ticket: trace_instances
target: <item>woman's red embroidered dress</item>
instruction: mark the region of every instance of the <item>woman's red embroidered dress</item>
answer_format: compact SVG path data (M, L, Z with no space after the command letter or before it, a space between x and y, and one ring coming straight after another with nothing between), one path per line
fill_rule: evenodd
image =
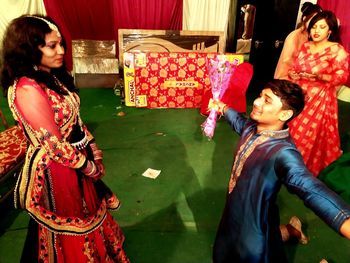
M85 150L78 150L68 142L74 125L80 124L90 142L94 139L79 117L80 100L77 94L67 91L67 95L61 95L49 89L43 85L39 85L33 80L22 77L10 88L8 96L9 104L15 118L20 124L24 131L29 143L24 166L17 183L15 197L17 207L25 209L38 225L36 225L37 233L27 233L36 236L38 262L72 262L76 263L97 262L129 262L122 247L124 239L123 233L108 211L105 199L99 199L92 179L78 172L86 159Z

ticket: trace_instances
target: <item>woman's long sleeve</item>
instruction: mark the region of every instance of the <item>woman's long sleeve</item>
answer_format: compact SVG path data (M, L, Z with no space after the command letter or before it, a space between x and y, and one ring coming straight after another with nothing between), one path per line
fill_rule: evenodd
M51 160L72 168L78 168L82 167L86 159L84 155L72 146L61 134L60 128L57 124L57 118L60 118L55 113L56 109L53 105L53 100L57 99L57 97L49 97L44 91L36 82L32 81L23 85L18 85L15 91L15 95L14 104L18 112L20 122L21 122L25 129L28 129L32 137L31 142L40 146L34 145L43 149L44 149L50 160L42 160L48 164Z

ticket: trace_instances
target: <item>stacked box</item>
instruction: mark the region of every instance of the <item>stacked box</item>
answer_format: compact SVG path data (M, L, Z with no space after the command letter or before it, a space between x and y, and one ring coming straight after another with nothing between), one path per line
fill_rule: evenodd
M211 88L207 67L207 59L217 57L218 53L176 52L171 53L167 52L130 53L126 52L123 57L124 61L125 101L127 106L145 107L152 108L201 108L203 94ZM232 62L234 59L237 65L243 61L243 55L231 54L233 55L219 55Z
M116 55L116 46L115 41L84 40L72 40L73 69L76 85L78 88L85 87L113 87L117 81L119 70L119 64Z
M123 54L126 52L167 52L171 53L176 52L190 52L213 53L223 53L225 49L225 33L222 31L206 31L172 30L153 30L131 29L118 29L119 53L119 60L121 64L123 60Z

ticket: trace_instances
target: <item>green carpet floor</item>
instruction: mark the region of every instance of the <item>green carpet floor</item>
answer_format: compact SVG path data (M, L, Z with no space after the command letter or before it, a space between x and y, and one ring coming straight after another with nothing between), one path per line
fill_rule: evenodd
M119 97L115 96L112 89L84 89L80 91L82 106L82 117L96 138L97 142L104 151L104 157L107 176L103 179L117 194L123 204L113 215L121 226L126 237L124 248L133 263L210 263L213 242L225 200L226 190L233 157L233 152L238 136L230 130L224 119L218 122L213 140L209 141L202 135L200 125L205 119L197 109L137 109L120 105ZM326 225L295 196L290 194L283 188L279 196L282 222L287 222L292 215L298 215L304 223L306 233L310 238L310 243L306 245L291 243L286 244L286 250L290 262L303 263L318 263L323 257L330 263L350 263L350 242L338 235ZM28 217L23 211L10 210L0 215L0 263L18 263L26 233ZM344 151L349 151L349 110L349 103L340 104L340 114L348 120L340 127ZM148 168L161 170L160 176L156 179L145 178L141 174ZM4 97L0 99L0 105L10 123L12 122ZM119 111L125 112L125 116L116 116Z

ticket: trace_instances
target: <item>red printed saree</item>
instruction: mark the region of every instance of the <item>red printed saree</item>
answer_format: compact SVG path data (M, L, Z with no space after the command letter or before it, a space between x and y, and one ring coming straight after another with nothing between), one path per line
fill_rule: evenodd
M338 158L342 153L340 146L340 142L338 128L338 110L336 92L339 87L346 82L348 75L348 54L341 45L336 43L317 53L310 52L310 43L306 42L302 47L291 69L296 72L305 72L321 76L323 80L315 79L307 79L291 80L301 86L306 93L306 100L305 107L302 113L289 124L291 134L297 147L300 151L307 166L314 175L318 176L319 172Z

